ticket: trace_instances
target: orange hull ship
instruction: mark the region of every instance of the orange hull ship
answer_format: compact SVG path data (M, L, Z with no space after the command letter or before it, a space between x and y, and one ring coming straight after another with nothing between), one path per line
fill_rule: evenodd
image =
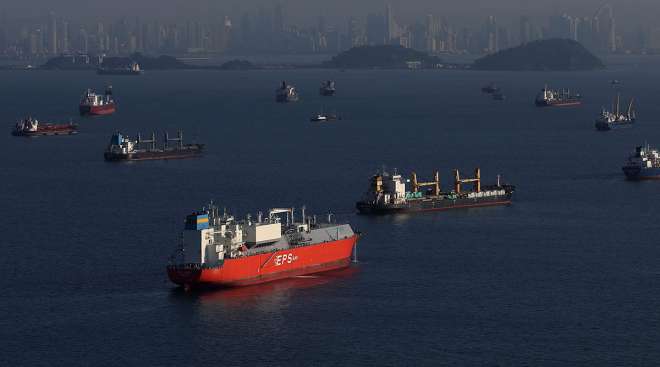
M183 244L175 253L166 271L171 281L186 288L205 286L226 287L244 286L297 276L327 271L348 267L359 236L348 224L324 223L319 225L314 218L305 218L303 209L302 221L298 223L293 222L293 209L272 209L264 221L260 213L256 222L249 219L242 221L235 221L233 217L225 214L218 216L217 209L212 209L190 215L187 219L183 237ZM286 214L286 223L281 221L280 214Z

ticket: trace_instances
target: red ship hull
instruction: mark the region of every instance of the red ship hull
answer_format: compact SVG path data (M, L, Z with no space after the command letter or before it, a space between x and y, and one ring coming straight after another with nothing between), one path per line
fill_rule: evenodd
M117 110L114 103L110 103L105 105L93 106L81 104L79 110L81 115L108 115L113 113Z
M169 279L176 284L186 287L210 286L217 287L236 287L256 284L303 275L339 269L349 266L353 249L358 239L358 234L352 237L340 240L299 247L268 253L259 254L233 259L225 259L221 266L209 268L181 265L172 265L167 268Z
M13 135L18 136L39 136L62 135L72 135L78 133L78 126L74 124L41 124L36 131L32 131L16 130L12 132Z
M578 106L582 104L582 102L578 100L579 101L557 101L541 102L537 102L537 106L542 107L565 107Z

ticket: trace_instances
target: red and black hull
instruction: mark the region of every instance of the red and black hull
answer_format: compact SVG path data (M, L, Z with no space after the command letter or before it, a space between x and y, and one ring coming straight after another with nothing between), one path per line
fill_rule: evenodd
M186 287L237 287L258 284L298 276L312 274L344 268L349 266L358 235L356 234L351 237L334 241L315 244L231 259L225 259L218 267L206 267L195 265L171 265L166 268L169 279L174 283Z
M12 131L12 135L17 136L24 136L28 137L37 136L43 136L66 135L73 135L78 133L78 126L73 124L59 124L61 125L53 124L43 124L35 131L30 131L16 130Z
M423 199L413 200L409 200L401 204L386 204L361 201L356 203L356 208L359 214L370 215L380 215L409 213L426 212L441 211L474 208L511 205L512 201L512 196L513 192L512 190L503 195L470 198L466 197L448 198L428 197Z
M104 159L107 161L134 161L157 160L185 159L198 157L202 155L204 146L203 144L193 144L180 149L174 149L151 151L140 151L132 153L124 154L108 152L104 152Z
M582 104L582 100L576 100L570 99L572 100L556 101L536 101L536 106L539 107L567 107L578 106Z

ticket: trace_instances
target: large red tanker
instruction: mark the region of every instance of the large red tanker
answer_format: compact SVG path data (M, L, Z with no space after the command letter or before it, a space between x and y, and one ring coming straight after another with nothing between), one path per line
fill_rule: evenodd
M171 281L186 288L204 286L234 287L262 283L279 279L348 267L359 236L348 224L317 223L315 217L305 217L303 208L301 223L293 222L294 209L271 209L265 219L260 212L254 222L249 216L244 220L237 221L228 214L219 215L215 207L201 212L195 213L187 217L182 243L173 256L167 272ZM286 215L286 222L282 221L281 215Z

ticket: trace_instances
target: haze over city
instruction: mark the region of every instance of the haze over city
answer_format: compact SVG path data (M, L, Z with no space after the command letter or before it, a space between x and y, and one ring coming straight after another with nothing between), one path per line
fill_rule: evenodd
M59 0L55 2L44 0L6 0L0 6L1 10L28 16L37 16L46 14L50 11L58 11L74 16L134 15L147 16L171 16L195 14L208 14L208 10L228 12L242 11L259 6L270 6L279 3L287 7L289 15L302 19L322 14L332 16L341 16L356 15L384 7L386 2L382 0L363 0L359 1L337 0L332 2L317 0L284 0L276 1L254 0L151 0L141 1L119 0L109 2L105 1ZM478 17L494 13L516 16L521 14L534 15L548 15L554 12L574 12L584 16L592 15L598 7L604 4L611 4L617 11L626 16L634 15L638 17L660 9L660 3L653 0L583 0L579 1L561 0L550 1L500 0L465 0L460 2L444 0L392 0L388 2L404 16L419 16L429 12L442 12L448 14L461 14Z
M421 0L403 1L368 0L355 3L345 0L331 2L294 0L270 1L251 0L245 1L180 0L142 1L117 0L112 2L69 0L54 2L39 0L11 1L0 4L0 57L7 59L30 59L77 53L111 55L126 55L134 52L177 55L190 54L334 54L361 45L394 44L434 54L487 54L539 39L560 38L574 39L596 53L657 53L660 48L660 28L653 23L653 14L660 12L660 4L651 0L591 0L579 1L467 0L462 2Z

